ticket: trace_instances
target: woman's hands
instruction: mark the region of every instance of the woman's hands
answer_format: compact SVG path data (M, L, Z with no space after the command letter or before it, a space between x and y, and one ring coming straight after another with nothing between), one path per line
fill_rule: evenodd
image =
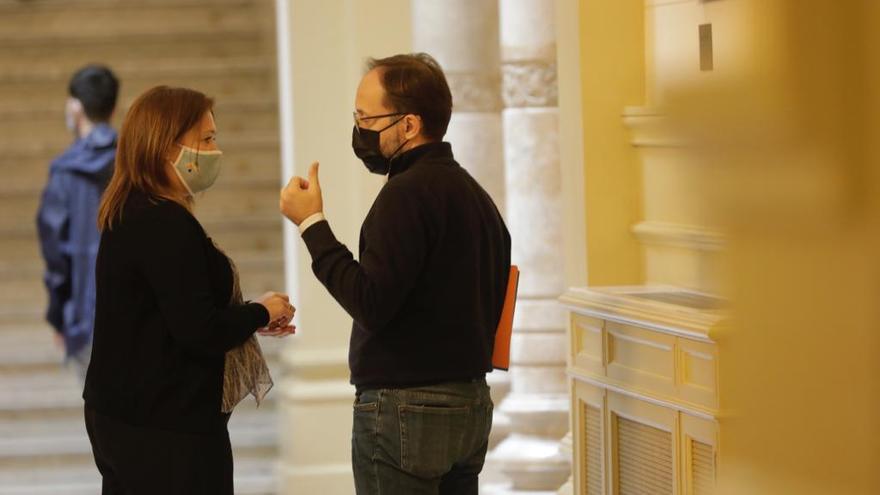
M260 335L276 337L283 337L295 333L295 327L291 323L295 313L295 307L289 303L289 298L286 294L274 292L267 292L254 301L261 304L268 310L270 317L270 322L268 326L262 328L257 331Z

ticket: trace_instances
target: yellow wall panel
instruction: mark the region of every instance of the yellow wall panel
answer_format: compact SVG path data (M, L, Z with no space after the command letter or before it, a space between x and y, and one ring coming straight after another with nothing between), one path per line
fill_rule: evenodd
M642 283L643 273L640 246L629 230L641 217L639 166L636 153L632 147L630 131L622 124L621 113L625 107L645 105L644 0L584 0L581 5L581 65L583 85L583 105L585 201L587 232L588 285L621 285Z

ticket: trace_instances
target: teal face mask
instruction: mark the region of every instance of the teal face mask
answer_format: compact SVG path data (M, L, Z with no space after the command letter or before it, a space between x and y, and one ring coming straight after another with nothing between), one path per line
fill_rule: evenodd
M191 195L205 190L211 187L219 175L220 169L222 152L218 150L198 150L181 145L181 151L173 167Z

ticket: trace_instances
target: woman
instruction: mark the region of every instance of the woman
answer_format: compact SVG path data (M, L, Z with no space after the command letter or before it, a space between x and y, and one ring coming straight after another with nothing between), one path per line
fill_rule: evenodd
M251 303L242 303L234 266L215 246L192 214L193 195L210 187L218 175L221 152L217 149L212 100L199 92L180 88L156 87L143 94L132 104L121 129L114 174L100 205L98 223L102 233L96 268L97 293L93 350L84 390L86 424L97 467L103 476L103 494L232 494L232 456L227 424L232 408L249 392L259 401L272 384L254 333L281 336L293 333L293 308L284 294L268 293Z

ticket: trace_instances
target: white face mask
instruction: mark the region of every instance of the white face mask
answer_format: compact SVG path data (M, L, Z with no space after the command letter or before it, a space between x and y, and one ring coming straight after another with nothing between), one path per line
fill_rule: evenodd
M174 169L191 195L206 190L211 187L219 175L221 167L221 160L222 152L218 150L198 150L181 145L181 150L173 165Z
M80 102L76 99L71 97L67 101L65 107L65 124L68 131L78 136L78 132L76 120L76 114L82 111L82 107Z

